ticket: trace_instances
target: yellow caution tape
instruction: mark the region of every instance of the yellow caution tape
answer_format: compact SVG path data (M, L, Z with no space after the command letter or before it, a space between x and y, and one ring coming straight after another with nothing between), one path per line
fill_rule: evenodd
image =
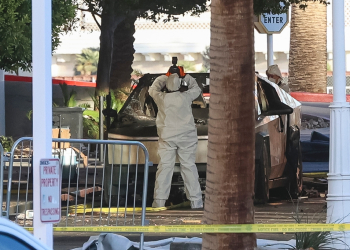
M315 232L338 231L350 231L350 224L320 224L314 223L316 224L241 224L219 225L175 225L153 226L114 226L82 227L55 227L52 229L56 232L109 232L132 233L142 233L140 232L149 233L284 233L307 232ZM24 228L32 232L33 228Z
M11 194L19 194L17 193L22 194L27 194L25 193L32 194L33 192L33 190L32 189L28 190L28 193L27 190L20 189L18 193L18 189L16 188L11 190ZM3 194L7 194L8 192L7 190L3 190Z
M142 208L140 207L131 208L119 207L120 208L113 207L109 208L104 207L102 208L98 207L94 208L91 207L91 204L85 206L84 205L70 206L69 205L68 211L70 214L74 214L95 213L104 213L102 214L114 213L121 214L127 212L142 212ZM162 211L179 208L186 207L190 207L190 203L191 202L187 201L179 204L166 207L157 207L159 208L146 207L146 212L157 212Z

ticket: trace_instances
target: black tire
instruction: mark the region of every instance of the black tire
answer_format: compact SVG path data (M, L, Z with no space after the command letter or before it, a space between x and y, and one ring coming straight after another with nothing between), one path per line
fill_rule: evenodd
M303 188L303 179L302 175L303 175L302 161L302 157L301 150L300 142L299 140L298 147L298 154L297 165L289 169L293 170L291 172L290 170L289 180L290 178L289 192L293 199L297 198L301 195Z
M271 167L270 158L269 141L264 139L264 140L260 154L260 158L256 159L255 166L255 198L254 202L257 204L264 204L268 203L269 199L269 179Z

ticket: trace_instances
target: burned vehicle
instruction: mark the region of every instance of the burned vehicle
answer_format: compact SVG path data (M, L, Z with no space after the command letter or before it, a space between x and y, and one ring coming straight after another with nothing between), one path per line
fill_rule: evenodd
M302 168L300 142L300 118L301 104L275 84L257 74L256 78L255 95L256 142L255 149L255 200L263 203L268 201L270 189L284 186L288 188L292 196L298 195L302 189ZM147 148L153 165L150 169L148 191L148 198L152 200L154 186L155 174L159 160L158 155L158 138L156 124L157 106L147 92L157 75L148 74L141 78L137 86L130 95L124 105L116 116L108 132L108 140L132 140L142 142ZM201 95L191 104L198 134L198 145L196 159L196 164L199 172L201 187L205 189L206 168L207 158L209 106L209 74L199 73L191 74L202 89L206 98ZM172 186L183 186L178 162L175 167ZM119 149L114 149L119 152L108 152L108 157L124 154L126 160L130 154L125 147L121 153ZM141 156L138 163L143 163Z

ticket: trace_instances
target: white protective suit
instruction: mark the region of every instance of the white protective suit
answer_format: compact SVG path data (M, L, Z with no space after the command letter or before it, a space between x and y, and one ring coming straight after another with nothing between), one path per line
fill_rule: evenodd
M188 85L188 90L184 92L177 91L180 86L180 79L177 74L173 74L168 77L164 75L158 77L149 89L149 93L157 105L158 111L156 122L159 139L159 147L158 152L160 159L156 176L153 207L164 207L169 196L176 157L177 155L180 163L181 174L184 181L186 194L191 203L192 208L203 208L202 194L199 182L198 170L195 164L197 146L198 140L197 133L191 107L192 101L200 95L201 90L194 78L187 74L184 78ZM161 91L166 84L168 91L175 91L177 92L165 93Z
M270 77L269 76L269 81L276 83L278 86L286 92L289 93L290 91L288 84L282 82L283 77L279 68L278 65L270 65L268 68L266 73L271 75L275 75L279 77L279 79L277 82L274 78Z

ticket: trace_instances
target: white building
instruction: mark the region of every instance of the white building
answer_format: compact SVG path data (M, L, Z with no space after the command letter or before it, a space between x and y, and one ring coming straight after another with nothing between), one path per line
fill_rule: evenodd
M137 20L135 25L136 29L134 46L135 50L133 68L141 70L144 73L159 73L166 72L171 64L171 57L176 56L182 61L192 61L197 71L201 71L203 60L201 54L210 43L210 12L206 12L199 17L183 16L179 16L179 22L160 23L156 24L150 21L142 20ZM84 16L80 11L80 26L85 26L85 31L76 31L65 35L61 37L61 44L54 53L52 59L52 73L53 77L66 76L74 76L75 56L81 53L82 49L91 47L98 48L100 31L92 17L86 12ZM274 35L274 62L280 66L282 72L288 72L289 47L290 39L290 25L288 25L281 34ZM264 73L267 67L267 39L265 34L260 34L255 30L255 49L256 71ZM346 30L347 71L350 71L350 0L345 0ZM328 8L328 27L327 36L328 64L332 65L332 26L331 5ZM24 73L20 75L28 75Z

